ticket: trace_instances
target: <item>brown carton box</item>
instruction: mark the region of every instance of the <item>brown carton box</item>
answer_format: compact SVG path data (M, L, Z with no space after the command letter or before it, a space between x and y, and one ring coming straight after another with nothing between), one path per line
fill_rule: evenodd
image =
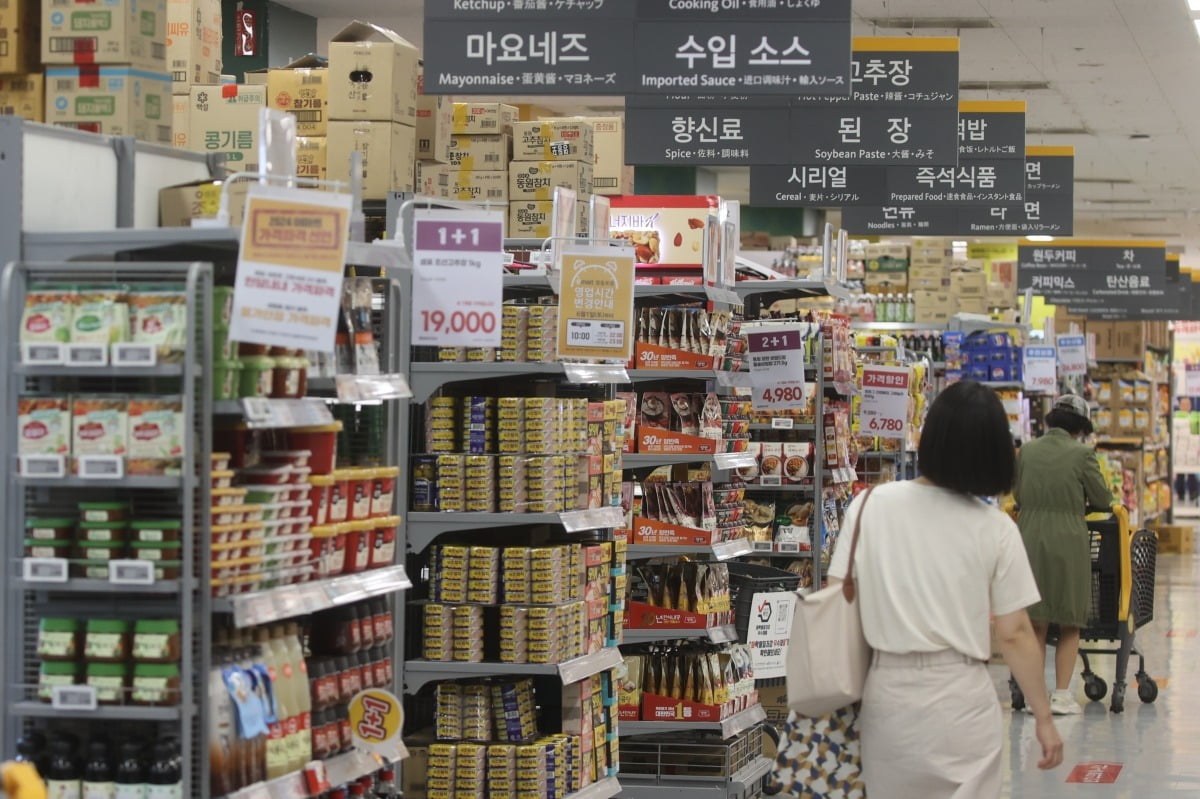
M47 68L46 121L52 124L116 136L132 136L142 141L168 145L172 143L172 120L170 82L168 75L147 73L125 67L110 67L88 68L55 66Z
M328 141L326 137L297 137L296 143L297 173L298 177L324 181L328 179L328 170L327 149Z
M624 117L618 116L578 117L592 125L595 151L595 163L593 167L592 192L596 194L608 195L633 194L632 169L627 167L624 162Z
M946 323L956 311L957 306L956 300L945 291L913 290L913 294L915 310L915 322L925 324Z
M590 123L578 118L563 118L529 122L517 122L513 127L513 159L519 161L582 161L594 165L595 159L594 132Z
M220 85L215 86L192 86L189 95L189 147L193 150L209 153L221 153L225 155L226 168L232 171L258 171L260 111L266 104L267 86Z
M450 140L447 164L458 169L481 171L507 171L511 156L511 136L507 134L454 134Z
M543 239L552 235L553 219L553 201L520 201L509 203L509 213L508 236L515 238L530 238Z
M193 219L215 219L219 211L223 182L219 180L209 180L179 185L162 189L159 193L160 213L160 227L190 227ZM246 196L250 183L245 180L230 184L228 207L231 226L240 227L243 219Z
M417 192L434 196L465 201L507 203L509 198L509 173L483 170L462 170L448 165L429 162L419 162L417 168Z
M174 95L186 95L193 84L221 84L222 58L222 24L220 0L167 0L167 70L172 76Z
M452 112L452 131L453 135L498 134L512 134L514 124L520 119L517 107L501 103L465 102L454 102Z
M370 121L351 122L334 119L330 121L328 143L328 176L330 180L349 181L351 153L356 151L362 154L364 175L363 184L363 199L382 200L392 191L413 191L414 184L416 149L416 127L398 123Z
M318 66L319 58L308 56L291 63L285 69L269 69L267 87L268 107L290 113L296 120L298 137L322 137L328 134L329 70Z
M418 78L418 93L416 130L418 159L443 163L449 162L453 121L453 103L450 98L442 95L427 95L423 93L423 72Z
M4 0L0 5L0 75L14 75L34 72L40 67L41 29L41 11L39 3L35 0Z
M956 270L951 273L951 292L961 298L974 297L982 298L985 293L987 284L985 272L973 270Z
M172 95L172 145L181 149L190 149L190 94Z
M418 49L395 32L377 25L355 21L333 36L329 46L329 115L331 120L356 120L393 122L415 127L417 120L417 89L420 61Z
M32 73L10 77L0 77L0 115L15 115L34 122L44 122L45 102L45 80L42 74Z
M583 162L555 161L542 161L528 162L514 161L509 166L509 197L513 200L553 200L555 187L562 187L572 189L579 195L587 195L592 193L592 165Z
M46 65L75 65L84 60L94 64L131 66L157 73L166 73L166 31L167 21L166 0L119 0L101 5L83 0L60 0L60 2L44 2L42 9L42 59Z

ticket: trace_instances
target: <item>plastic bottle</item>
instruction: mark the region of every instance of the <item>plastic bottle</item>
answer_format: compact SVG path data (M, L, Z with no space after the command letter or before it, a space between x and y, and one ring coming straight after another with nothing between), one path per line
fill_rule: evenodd
M116 786L116 799L146 799L146 782L145 771L142 761L142 745L135 741L127 741L120 745L120 758L117 766L115 778ZM214 794L216 789L214 784Z
M217 796L227 795L245 786L240 785L238 756L240 752L237 737L235 710L223 677L223 668L229 663L228 652L222 644L214 648L213 657L214 661L210 669L207 690L210 711L208 732L210 779L213 794ZM223 639L224 635L218 635L217 639Z
M291 752L292 745L289 735L289 720L292 714L292 704L284 667L287 654L280 643L272 639L272 631L266 627L260 627L254 633L261 649L261 661L270 680L274 702L275 720L268 723L269 733L265 748L265 759L266 779L272 780L293 771Z
M92 740L88 748L88 758L84 768L81 791L84 799L115 799L116 793L116 785L114 779L114 771L108 743L103 740Z
M146 793L147 799L182 799L183 791L181 771L175 746L171 741L160 741L154 745L154 755L146 776L147 789Z
M82 799L82 771L76 758L74 744L69 738L61 737L54 740L51 745L51 755L46 774L47 799Z
M905 311L905 315L904 322L911 323L915 322L915 301L912 293L906 294Z
M31 731L18 739L15 745L16 754L15 761L33 764L44 780L49 762L49 753L44 735L37 731Z
M394 770L390 768L384 768L379 773L374 792L377 799L395 799L397 795Z
M292 693L298 715L299 728L298 732L299 738L296 747L297 757L296 770L303 769L312 758L312 704L305 655L300 641L298 624L291 622L286 625L283 641L286 647L288 661L293 672ZM369 615L366 622L370 623Z

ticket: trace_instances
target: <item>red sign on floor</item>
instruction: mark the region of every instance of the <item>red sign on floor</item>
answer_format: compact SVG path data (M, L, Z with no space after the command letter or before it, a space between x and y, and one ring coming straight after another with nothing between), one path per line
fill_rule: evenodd
M1115 783L1123 767L1120 763L1081 763L1072 770L1066 781L1072 783L1105 784Z
M1179 630L1175 629L1170 629L1167 633L1167 638L1193 638L1197 637L1197 631L1194 629Z

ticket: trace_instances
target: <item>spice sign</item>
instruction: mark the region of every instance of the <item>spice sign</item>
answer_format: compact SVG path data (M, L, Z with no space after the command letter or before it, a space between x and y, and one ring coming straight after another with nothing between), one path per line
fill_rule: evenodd
M756 410L786 410L806 407L805 366L805 345L802 328L771 327L767 330L758 331L748 330L749 355L752 389L752 407Z
M499 347L501 338L500 320L503 285L503 237L504 211L457 211L440 209L415 212L414 234L412 342L418 346L477 347Z
M392 760L398 748L403 720L403 712L400 700L390 692L380 689L370 689L358 693L351 702L349 709L352 739L358 749L378 754Z
M912 374L908 367L868 366L864 368L860 412L860 424L863 434L904 440L909 413L909 388Z
M1052 347L1040 347L1026 346L1024 352L1024 386L1027 391L1038 393L1054 393L1057 387L1057 362L1056 349Z
M633 336L634 254L631 248L591 247L572 247L561 252L559 266L561 276L558 319L558 355L560 359L588 359L625 363L633 357Z
M1087 374L1087 355L1086 338L1082 335L1060 335L1056 337L1058 365L1059 372L1064 376L1077 376Z
M755 677L759 679L781 678L786 676L786 658L797 594L793 592L756 593L752 599L750 624L748 631L748 644L751 654Z
M351 204L350 195L255 185L248 192L238 264L229 338L236 341L332 353L339 314Z

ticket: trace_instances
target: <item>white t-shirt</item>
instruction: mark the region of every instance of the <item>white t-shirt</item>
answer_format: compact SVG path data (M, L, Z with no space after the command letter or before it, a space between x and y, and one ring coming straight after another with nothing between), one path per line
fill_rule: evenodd
M913 481L884 484L873 490L864 517L856 557L855 573L865 637L873 649L898 654L952 649L980 660L990 659L989 616L1000 616L1034 605L1040 597L1017 526L1007 515L979 500L949 490ZM855 521L865 494L850 503L831 563L829 577L845 578Z

